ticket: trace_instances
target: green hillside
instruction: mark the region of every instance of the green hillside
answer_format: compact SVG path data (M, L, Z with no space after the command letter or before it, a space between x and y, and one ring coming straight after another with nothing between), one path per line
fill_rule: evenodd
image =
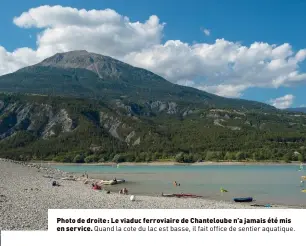
M297 116L293 114L280 111L270 113L225 109L202 109L190 110L186 108L181 108L175 112L169 112L169 104L164 111L145 115L136 115L129 105L124 105L120 102L116 105L96 100L30 95L0 94L0 139L0 157L19 159L40 159L73 162L113 161L147 161L159 159L176 158L180 161L189 162L200 160L243 160L247 159L264 160L302 160L304 152L306 115ZM142 108L142 105L133 103L133 108ZM301 154L293 155L296 150Z

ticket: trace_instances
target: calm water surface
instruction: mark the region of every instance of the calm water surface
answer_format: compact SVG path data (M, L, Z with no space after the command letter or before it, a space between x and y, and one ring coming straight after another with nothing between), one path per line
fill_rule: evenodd
M118 179L125 179L127 183L108 187L112 191L118 191L124 187L134 194L160 195L162 192L167 193L191 193L214 199L231 200L235 197L253 196L257 203L271 203L291 205L306 206L306 193L302 193L300 190L306 188L300 183L302 175L306 175L306 171L298 171L299 165L277 165L273 166L253 165L243 166L239 165L235 166L210 165L204 166L120 166L119 168L108 166L91 166L56 166L56 168L69 172L80 173L87 172L90 177L105 179L111 179L115 177ZM178 187L172 186L173 181L176 181L182 185ZM220 193L220 187L227 189L228 193Z

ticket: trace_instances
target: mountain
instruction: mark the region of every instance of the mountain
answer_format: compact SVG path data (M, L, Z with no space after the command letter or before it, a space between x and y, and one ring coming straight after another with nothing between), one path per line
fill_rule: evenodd
M192 88L174 84L155 74L144 69L137 68L109 57L83 51L71 51L73 52L60 53L46 59L40 63L0 77L0 91L5 92L41 94L57 96L67 96L78 97L111 101L119 99L125 104L136 103L149 110L151 104L171 102L180 105L186 105L194 107L209 107L264 110L276 110L272 106L261 103L251 101L225 98Z
M306 107L301 107L297 108L288 108L285 110L292 112L306 113Z
M55 55L37 64L0 77L0 157L17 159L39 159L69 162L118 161L145 161L174 158L183 162L191 162L197 160L245 160L249 159L260 160L290 160L298 157L293 154L297 150L303 156L306 143L306 116L280 110L266 104L250 101L224 98L191 88L173 84L149 71L131 66L112 58L83 51L75 51Z

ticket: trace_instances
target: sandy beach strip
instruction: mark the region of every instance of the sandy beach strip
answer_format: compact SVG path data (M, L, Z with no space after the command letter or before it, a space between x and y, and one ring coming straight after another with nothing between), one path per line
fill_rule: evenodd
M138 196L135 202L130 201L130 196L115 194L108 194L104 191L95 191L91 189L90 184L85 185L83 181L78 181L62 180L63 177L68 177L69 174L60 171L56 169L43 167L37 164L22 163L17 163L7 160L0 160L0 230L47 230L48 209L224 209L259 208L244 204L237 204L229 202L189 198L170 198L160 197ZM62 186L56 187L52 187L51 183L56 178ZM276 208L287 208L278 205Z

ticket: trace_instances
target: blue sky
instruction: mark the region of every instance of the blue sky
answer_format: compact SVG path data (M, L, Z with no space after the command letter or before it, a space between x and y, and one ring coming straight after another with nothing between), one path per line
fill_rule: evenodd
M60 0L33 0L29 1L17 0L12 0L4 2L4 7L0 17L0 45L6 53L0 62L0 70L3 74L14 71L20 67L37 62L46 56L58 51L64 51L84 46L91 51L112 56L125 61L133 65L144 67L165 77L175 83L189 85L221 95L231 97L237 97L265 102L270 100L292 95L278 101L294 107L306 104L306 98L303 93L306 89L306 66L303 58L295 66L291 65L282 66L282 62L287 61L287 57L266 55L256 59L254 53L246 55L241 54L241 46L248 48L255 42L260 42L270 45L280 46L286 43L290 44L290 48L286 48L282 54L290 51L293 58L297 52L306 48L306 37L304 33L306 20L306 1L299 0L267 1L262 0L252 1L235 0L229 1L213 0L205 1L193 0L185 1L169 0L165 1L133 0ZM54 20L71 18L76 21L77 12L73 18L64 16L69 12L66 8L58 16L56 11L48 9L36 11L35 23L29 28L24 27L30 23L30 19L21 19L17 24L13 22L14 17L19 17L22 13L46 5L68 7L89 11L93 9L100 10L111 9L119 15L129 17L129 23L145 23L151 15L157 15L159 23L153 23L154 31L149 31L143 27L140 32L134 25L137 30L129 34L129 29L125 30L126 23L115 24L111 26L119 25L122 33L116 31L116 35L109 32L110 37L104 38L104 32L94 37L100 41L89 45L88 39L84 40L80 38L69 38L67 33L68 27L59 21L53 25ZM272 71L262 67L257 67L253 75L248 72L261 60L277 60L279 66ZM51 33L38 42L37 36L50 27ZM56 40L51 40L57 30L64 30L65 34ZM90 18L83 18L87 30L92 27ZM228 70L226 64L237 64L237 71ZM16 54L16 49L26 47L32 50ZM282 79L291 73L295 72L293 80ZM260 50L266 54L272 46L266 46ZM119 43L108 41L117 35ZM136 44L127 44L135 36ZM273 80L281 80L277 85L273 84ZM179 42L165 45L170 40ZM76 24L79 31L86 30ZM42 47L44 51L37 51L37 47ZM217 39L226 41L216 43ZM210 31L204 34L204 28ZM42 22L48 23L39 27ZM103 13L94 17L104 16ZM202 47L193 46L196 43ZM150 63L146 57L151 57ZM44 12L47 17L43 20ZM100 26L105 25L101 20ZM123 45L119 50L118 45ZM205 44L210 45L208 49Z

